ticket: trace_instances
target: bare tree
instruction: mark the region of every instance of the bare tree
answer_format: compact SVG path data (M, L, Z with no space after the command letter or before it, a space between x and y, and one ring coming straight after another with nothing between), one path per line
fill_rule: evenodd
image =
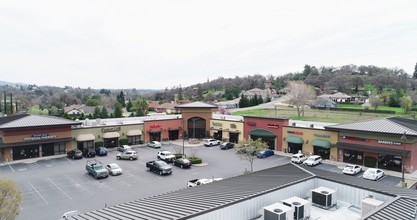
M379 106L383 105L383 102L379 96L372 96L369 98L369 102L374 109L375 111Z
M400 98L400 102L401 108L405 109L404 110L404 112L406 115L411 108L412 106L412 100L410 96L405 96Z
M15 183L12 179L2 179L4 178L0 179L0 220L4 220L15 219L15 217L19 214L21 202L22 202L22 194Z
M290 99L289 101L290 103L291 104L297 108L298 117L304 117L304 109L307 104L313 99L316 97L314 89L310 86L301 81L291 81L288 86Z
M251 167L249 172L253 172L253 164L256 157L256 153L264 149L268 149L268 145L260 139L255 140L249 139L250 140L246 140L238 141L240 142L236 145L235 149L239 155L240 158L249 162Z

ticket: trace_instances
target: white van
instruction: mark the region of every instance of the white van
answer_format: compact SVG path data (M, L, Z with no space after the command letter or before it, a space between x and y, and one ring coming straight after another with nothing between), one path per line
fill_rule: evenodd
M309 157L303 162L304 165L313 166L320 164L322 161L322 160L321 156L315 155L313 155Z

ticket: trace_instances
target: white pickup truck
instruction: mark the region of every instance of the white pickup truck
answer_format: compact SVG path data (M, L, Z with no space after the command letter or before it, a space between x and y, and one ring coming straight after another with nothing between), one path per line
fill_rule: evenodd
M223 178L203 178L201 179L196 179L190 180L187 184L188 187L193 187L206 184L211 183L217 181L223 180Z

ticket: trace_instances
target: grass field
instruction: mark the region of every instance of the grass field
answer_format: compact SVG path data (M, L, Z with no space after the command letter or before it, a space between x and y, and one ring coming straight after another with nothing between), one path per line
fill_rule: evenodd
M280 108L276 110L270 109L261 109L241 111L237 111L232 114L235 115L246 115L268 117L283 117L288 118L294 120L317 121L321 122L338 123L343 123L356 121L369 119L384 118L398 116L403 116L402 111L400 115L397 112L397 115L393 114L388 114L366 113L359 112L337 111L325 110L309 109L305 109L304 117L298 119L296 108Z
M394 111L398 114L403 114L404 112L404 110L399 107L380 106L375 110L385 110ZM350 104L337 104L337 107L340 108L350 108L359 109L363 109L362 105ZM371 109L373 109L372 107Z

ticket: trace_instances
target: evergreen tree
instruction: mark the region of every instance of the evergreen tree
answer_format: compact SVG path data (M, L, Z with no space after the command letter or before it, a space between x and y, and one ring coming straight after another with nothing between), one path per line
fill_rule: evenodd
M122 116L122 107L120 103L116 102L114 105L114 118L121 118Z
M124 108L126 105L125 100L124 93L122 90L119 95L117 97L117 102L119 102Z
M413 74L413 78L416 79L417 79L417 64L416 62L415 69Z
M126 107L127 112L130 112L132 107L133 107L133 105L131 101L132 100L129 100Z
M101 118L103 118L104 119L109 117L109 115L106 107L104 105L101 110L100 117Z
M259 96L258 101L258 105L264 103L262 96Z
M100 108L97 106L96 105L93 115L92 119L93 117L95 119L96 118L100 118L101 112Z
M178 89L178 100L183 100L184 99L183 95L183 91L181 85L180 85Z

